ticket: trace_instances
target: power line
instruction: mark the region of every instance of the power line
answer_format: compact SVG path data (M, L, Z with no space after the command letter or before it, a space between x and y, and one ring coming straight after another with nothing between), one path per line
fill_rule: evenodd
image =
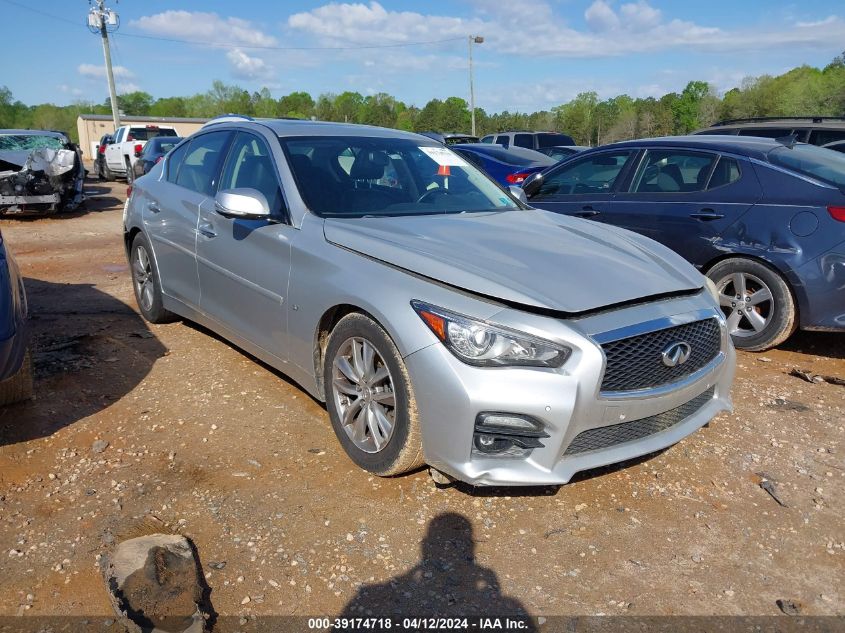
M170 42L222 48L235 48L280 51L297 51L356 50L394 48L429 45L465 40L464 36L448 38L437 40L371 45L345 46L290 46L286 47L276 46L225 43L189 40L146 35L132 33L118 32L119 36Z
M436 40L382 44L347 46L274 46L226 43L190 40L147 35L135 33L118 32L113 35L133 38L187 44L210 47L236 49L234 48L279 51L332 51L380 49L420 46L439 44L465 40L464 36L455 37ZM21 3L14 0L0 0L5 3L59 21L79 26L80 22L50 13Z

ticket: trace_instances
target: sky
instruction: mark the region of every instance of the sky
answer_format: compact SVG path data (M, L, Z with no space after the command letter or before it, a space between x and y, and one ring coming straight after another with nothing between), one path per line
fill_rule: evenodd
M807 0L801 3L758 0L388 0L353 2L246 0L112 0L106 5L118 12L121 24L110 40L118 92L144 90L155 97L186 96L208 90L215 78L254 91L266 86L276 98L301 89L313 95L354 90L366 95L383 91L419 108L432 98L469 97L468 35L484 36L484 42L473 46L476 105L489 112L512 111L531 112L556 106L585 91L596 91L601 99L625 93L637 98L681 91L689 80L706 80L720 92L739 86L744 77L780 73L802 64L823 67L845 48L845 4L840 0ZM8 86L15 98L29 104L50 102L62 105L82 100L102 102L107 96L101 39L85 27L89 3L85 0L0 0L5 50L22 53L3 56L0 84Z

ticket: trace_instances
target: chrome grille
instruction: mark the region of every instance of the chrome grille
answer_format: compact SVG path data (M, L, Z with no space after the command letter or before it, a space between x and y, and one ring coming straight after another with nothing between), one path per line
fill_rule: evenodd
M606 448L643 438L668 429L689 417L703 407L713 396L716 388L712 387L705 392L680 406L665 412L645 418L587 430L578 434L569 445L563 455L572 455Z
M606 392L630 391L657 387L678 381L704 367L717 356L721 348L721 331L716 317L702 320L609 342L602 344L606 359L606 365L601 391ZM684 341L692 348L687 362L669 368L662 361L662 353L671 343Z

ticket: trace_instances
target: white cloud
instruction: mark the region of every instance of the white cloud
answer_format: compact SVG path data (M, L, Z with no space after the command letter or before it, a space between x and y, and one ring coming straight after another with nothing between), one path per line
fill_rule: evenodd
M106 70L104 65L98 65L83 63L78 66L77 70L80 75L89 79L104 79L106 76ZM124 66L117 65L113 65L112 68L113 75L115 79L127 79L134 78L134 73Z
M224 18L215 13L205 12L194 12L182 10L169 10L150 16L145 16L130 22L130 26L135 27L152 35L197 41L198 43L207 42L212 45L216 42L246 46L277 46L276 38L264 32L250 21L233 17Z
M602 57L683 49L710 52L730 52L779 49L787 46L809 48L830 48L832 42L845 40L845 19L835 16L814 22L800 22L774 29L750 25L730 30L667 17L647 0L636 0L622 4L617 8L608 0L596 0L583 12L587 29L575 29L555 12L547 0L526 0L530 6L520 5L522 13L532 17L526 20L513 20L512 4L470 0L478 18L464 18L407 11L392 11L373 0L368 3L331 3L289 16L287 24L291 30L313 36L326 45L365 45L381 42L393 43L438 40L478 33L486 37L485 48L502 53L521 56Z
M619 18L610 6L605 0L595 0L587 9L584 14L587 24L593 31L602 32L619 28L620 24Z
M227 52L226 56L231 66L233 76L243 79L252 80L267 78L274 75L273 69L262 59L258 57L250 56L242 50L236 48Z
M466 37L475 29L481 29L483 21L475 19L469 20L457 17L432 15L409 11L390 11L374 0L369 3L331 3L306 12L297 13L290 16L287 23L289 27L328 40L351 44L366 45L378 42L397 43L420 41L440 40L455 37Z
M136 83L130 81L128 82L124 82L116 81L115 91L119 94L125 94L140 91L142 87Z

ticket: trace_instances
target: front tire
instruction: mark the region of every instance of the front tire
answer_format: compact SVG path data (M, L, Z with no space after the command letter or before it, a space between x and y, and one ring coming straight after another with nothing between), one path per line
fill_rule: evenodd
M343 318L330 334L324 359L323 371L327 410L335 433L348 456L363 469L380 476L396 475L418 468L424 464L421 434L415 398L407 369L395 345L383 328L365 314L353 313Z
M159 282L159 276L149 243L143 233L138 233L133 240L130 252L130 269L132 274L133 288L140 312L147 321L157 324L171 322L176 319L176 315L164 308Z
M22 364L18 372L0 383L0 406L27 400L32 398L34 393L31 353L27 349Z
M706 273L718 288L720 305L727 319L728 329L737 348L749 351L763 351L783 343L797 329L797 310L793 295L785 280L775 271L759 261L742 258L729 258L718 263Z

